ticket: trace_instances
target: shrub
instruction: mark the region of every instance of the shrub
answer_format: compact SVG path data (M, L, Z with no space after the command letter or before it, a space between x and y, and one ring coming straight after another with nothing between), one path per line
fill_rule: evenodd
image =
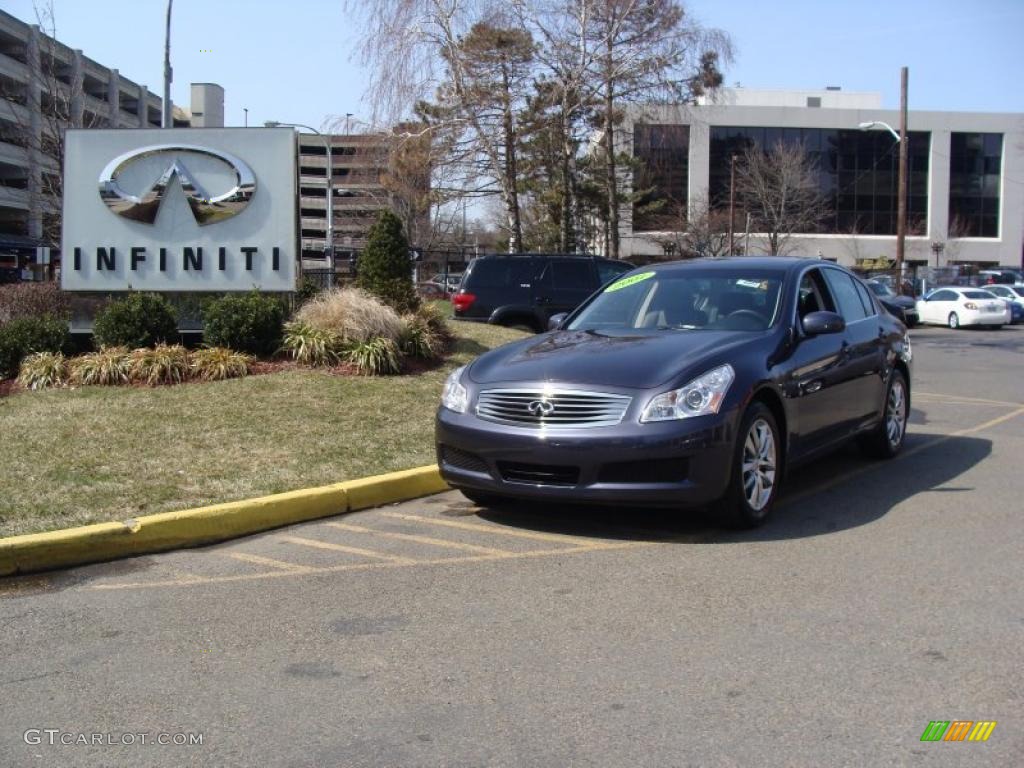
M361 342L357 342L348 347L344 354L343 359L354 366L357 372L364 375L397 374L400 370L399 349L394 341L387 338L380 337Z
M412 280L412 266L409 256L409 246L400 220L393 212L385 210L381 212L376 223L372 226L368 234L366 247L360 255L358 266L357 285L380 299L401 313L412 311L420 305Z
M196 350L191 355L191 369L193 376L205 381L211 381L248 376L253 359L249 355L222 347L212 347Z
M66 321L52 316L26 317L13 320L0 327L0 378L12 378L17 376L21 361L30 354L40 352L62 352L70 345L70 336Z
M69 367L71 383L82 386L99 385L119 385L129 383L133 357L126 347L104 347L97 351L71 359Z
M208 302L203 309L204 331L204 342L211 346L225 347L238 351L262 356L273 355L281 345L285 311L284 305L280 299L254 292L243 295L229 295Z
M68 295L64 293L56 283L48 282L28 282L0 286L0 325L19 318L50 316L66 320L71 316Z
M404 355L430 360L438 358L443 350L444 345L441 339L437 337L424 318L414 315L408 315L403 318L405 326L398 343L399 348Z
M132 381L151 385L180 383L188 377L190 370L189 352L182 345L167 345L161 343L152 348L142 348L134 350L131 354L131 363L130 376Z
M361 342L380 337L397 341L403 329L403 322L395 311L364 291L352 288L326 290L296 312L295 320L317 330L334 332L343 342Z
M61 386L66 382L68 371L67 361L61 352L38 352L29 355L21 362L18 383L27 388L33 390Z
M300 308L320 294L323 290L320 283L316 280L309 277L304 277L295 295L296 308Z
M454 338L454 335L441 309L435 304L423 304L413 315L423 321L435 336L442 343L442 347L447 347Z
M316 328L302 322L292 322L285 326L283 348L299 363L316 366L331 366L340 362L344 344L338 334L333 331Z
M114 300L97 314L94 324L94 337L98 346L124 346L132 349L151 346L177 337L177 314L169 302L161 295L149 293L130 293L126 297Z

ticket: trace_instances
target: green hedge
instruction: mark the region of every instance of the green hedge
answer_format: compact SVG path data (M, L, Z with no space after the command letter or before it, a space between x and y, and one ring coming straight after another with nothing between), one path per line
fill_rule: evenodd
M267 357L277 352L281 346L286 311L283 302L278 298L252 292L244 295L230 295L209 301L204 307L203 313L204 327L204 343L209 346L226 347L236 351Z
M175 342L177 338L177 311L162 295L149 293L133 293L113 301L97 314L94 324L94 336L97 346L122 346L133 349L153 346L158 343Z
M12 378L17 377L21 361L30 354L38 352L60 352L67 351L70 345L70 336L66 320L47 315L48 316L20 318L0 326L0 378Z

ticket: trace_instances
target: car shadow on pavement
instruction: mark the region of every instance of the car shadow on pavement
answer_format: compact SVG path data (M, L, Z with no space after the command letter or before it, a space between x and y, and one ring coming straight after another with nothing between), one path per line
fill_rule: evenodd
M779 540L816 536L846 530L876 521L902 502L921 494L975 490L961 485L953 488L942 487L991 455L992 442L983 438L909 433L903 454L892 462L867 459L852 445L789 473L772 518L760 529L741 531L723 529L707 511L621 507L560 505L515 502L478 510L478 516L497 524L542 532L627 541L697 543L724 543Z

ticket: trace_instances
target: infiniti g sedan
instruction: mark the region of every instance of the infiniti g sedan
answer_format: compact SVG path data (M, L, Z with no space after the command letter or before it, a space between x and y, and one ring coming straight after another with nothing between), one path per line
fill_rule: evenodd
M480 506L511 499L687 508L711 507L725 524L748 527L763 523L770 514L786 471L855 437L870 455L894 457L903 445L910 403L912 349L904 324L883 309L862 282L844 268L806 259L773 257L696 260L635 269L601 288L568 316L553 316L551 331L494 349L449 375L435 422L438 464L445 480Z

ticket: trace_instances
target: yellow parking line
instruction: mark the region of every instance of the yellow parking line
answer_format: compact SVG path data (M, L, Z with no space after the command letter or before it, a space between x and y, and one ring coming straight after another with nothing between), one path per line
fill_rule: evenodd
M348 546L301 537L291 536L279 536L277 539L290 543L302 546L341 552L406 564L414 564L418 562L412 559L384 553L372 550Z
M276 568L286 571L299 572L307 572L312 570L310 567L281 561L247 553L229 552L225 553L220 553L228 557L245 562Z
M522 552L506 552L502 554L487 554L429 559L406 563L388 562L350 564L322 567L296 568L251 574L243 574L203 578L200 582L193 579L172 579L148 582L130 582L87 585L86 590L110 590L161 587L194 586L201 584L215 584L289 577L300 575L381 570L419 566L428 566L487 562L591 553L598 549L603 550L626 549L641 546L655 546L647 543L625 542L599 547L560 548ZM239 559L257 558L255 556L247 556ZM263 561L276 562L265 558L258 558Z
M496 526L470 523L460 521L444 520L417 515L394 512L382 512L381 515L394 518L447 527L507 536L569 544L579 547L596 548L603 548L616 545L567 535L516 530Z
M1015 411L990 420L976 426L960 430L951 434L953 436L958 436L976 433L1024 414L1024 407L1018 407Z
M932 398L941 401L952 403L956 402L961 403L974 403L986 405L992 405L1016 408L1020 407L1024 404L1017 402L1013 402L946 394L922 392L912 392L912 398L924 397L925 398Z
M329 522L324 524L337 529L380 536L400 540L469 551L493 555L502 555L515 554L508 550L504 550L423 536L384 531L343 523Z

